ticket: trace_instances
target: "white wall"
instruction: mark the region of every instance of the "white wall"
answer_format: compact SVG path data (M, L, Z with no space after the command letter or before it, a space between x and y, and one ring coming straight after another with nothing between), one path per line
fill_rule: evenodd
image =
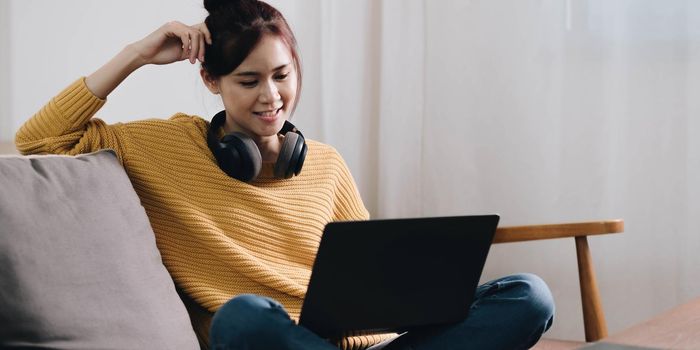
M10 33L9 50L1 50L9 55L9 77L10 91L1 95L11 102L8 113L0 115L0 122L9 123L11 133L3 132L0 137L11 141L17 128L61 89L79 77L89 74L106 62L128 43L138 40L168 21L175 20L191 24L202 22L206 15L201 0L163 0L106 2L81 0L50 1L46 0L6 0L1 5L8 7L8 30L2 33ZM144 67L133 74L109 96L109 103L99 112L99 117L110 123L156 117L163 118L182 111L207 118L222 109L220 101L205 89L199 76L199 64L191 65L186 61L166 66ZM305 15L293 1L285 1L278 6L289 18L298 18ZM300 26L296 33L301 38L318 35L312 26ZM311 81L307 89L313 94L314 71L310 69L304 82ZM310 38L299 43L303 47L314 39ZM303 114L303 101L298 114Z
M55 94L80 76L88 75L108 60L127 44L141 38L169 20L178 19L187 23L201 21L205 13L200 2L188 1L135 1L113 2L73 0L61 1L30 0L26 1L10 1L10 22L12 37L10 45L11 87L10 98L12 102L10 113L15 130ZM111 122L157 117L166 117L178 111L206 112L208 96L201 87L196 69L183 62L175 65L159 67L146 67L136 72L109 97L110 101L100 113L100 117Z
M458 0L273 0L285 14L299 38L305 71L303 96L294 119L308 137L331 143L342 153L353 172L368 208L375 217L415 216L499 212L505 225L548 223L622 217L626 220L627 233L590 239L610 331L617 331L700 294L700 254L700 202L700 131L698 94L700 87L700 3L682 0L561 1L557 0L470 1ZM0 101L9 111L0 110L0 138L11 139L15 129L63 87L98 68L126 44L140 38L170 19L194 24L205 17L200 0L163 0L106 2L82 0L11 0L0 3L0 11L9 15L9 50L0 50L0 57L9 52L8 77ZM196 68L184 62L164 67L145 67L134 74L110 96L99 116L109 122L168 116L179 111L210 117L221 105L200 83ZM556 296L558 315L550 336L583 339L573 240L495 246L488 262L485 279L523 270L543 276Z

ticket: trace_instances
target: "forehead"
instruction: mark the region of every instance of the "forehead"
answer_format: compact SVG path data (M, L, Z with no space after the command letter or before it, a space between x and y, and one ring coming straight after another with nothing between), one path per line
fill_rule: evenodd
M234 74L242 72L257 72L262 73L271 71L283 65L291 64L293 60L290 50L281 38L270 34L264 35L246 58L233 72Z

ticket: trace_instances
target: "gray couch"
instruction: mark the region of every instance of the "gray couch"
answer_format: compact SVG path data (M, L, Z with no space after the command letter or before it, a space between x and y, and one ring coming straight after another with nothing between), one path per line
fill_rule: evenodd
M0 156L0 348L103 349L199 349L187 312L161 259L148 218L124 170L112 151L106 150L76 157L60 156Z

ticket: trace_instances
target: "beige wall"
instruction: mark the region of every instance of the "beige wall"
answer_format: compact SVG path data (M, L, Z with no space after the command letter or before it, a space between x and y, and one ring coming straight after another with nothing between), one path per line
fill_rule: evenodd
M0 154L18 154L18 153L13 142L3 141L1 142L0 143Z
M10 117L10 93L9 88L10 84L9 77L10 66L9 55L9 50L4 49L0 51L0 138L0 142L11 140L13 133L13 123ZM0 47L4 48L8 48L10 43L9 22L9 8L10 6L8 1L0 1Z

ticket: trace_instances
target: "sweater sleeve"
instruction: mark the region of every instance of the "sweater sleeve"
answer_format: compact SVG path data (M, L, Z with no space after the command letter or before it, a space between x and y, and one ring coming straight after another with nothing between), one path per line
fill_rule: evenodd
M336 196L333 221L364 220L368 220L370 216L362 201L359 191L353 178L343 158L336 152L338 164L338 179L336 191Z
M62 154L73 155L91 152L106 148L110 148L115 150L120 160L122 160L123 149L116 126L109 126L103 121L99 119L91 119L106 101L94 95L87 87L83 76L54 97L33 116L19 128L15 136L15 143L18 150L23 154Z

